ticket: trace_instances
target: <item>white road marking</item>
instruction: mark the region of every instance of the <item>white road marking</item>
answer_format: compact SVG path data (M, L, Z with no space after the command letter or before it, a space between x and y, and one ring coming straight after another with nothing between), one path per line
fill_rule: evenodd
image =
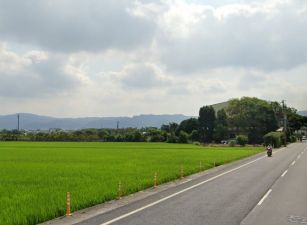
M268 196L271 192L272 190L271 188L263 197L259 202L257 205L260 206Z
M188 179L182 182L180 183L182 184L186 183L192 180L193 179Z
M297 161L293 161L291 165L293 166L296 162Z
M282 177L286 176L284 175L289 171L287 170L285 171L284 172L281 176Z
M143 210L158 204L167 200L180 194L195 188L203 184L207 183L225 175L240 169L255 162L267 157L268 156L263 156L249 162L230 170L213 177L201 182L184 189L178 192L172 194L168 196L151 203L142 207L125 214L122 215L106 222L99 225L108 225L113 223L130 216ZM275 154L285 149L286 148L282 148L274 152Z

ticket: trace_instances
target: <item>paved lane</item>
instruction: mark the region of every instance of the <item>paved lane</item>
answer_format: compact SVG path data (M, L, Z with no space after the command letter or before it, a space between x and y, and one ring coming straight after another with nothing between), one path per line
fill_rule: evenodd
M157 194L136 202L97 216L77 224L80 225L99 225L114 224L137 225L145 224L150 225L159 224L164 225L168 224L185 225L237 225L250 213L265 194L281 176L307 145L298 143L290 145L286 148L273 153L273 157L258 156L256 160L253 158L238 165L233 166L215 174L206 175L198 179Z
M303 224L307 224L307 150L303 150L305 151L297 157L284 172L274 185L271 187L271 191L261 204L258 204L255 208L243 221L240 225L270 225Z

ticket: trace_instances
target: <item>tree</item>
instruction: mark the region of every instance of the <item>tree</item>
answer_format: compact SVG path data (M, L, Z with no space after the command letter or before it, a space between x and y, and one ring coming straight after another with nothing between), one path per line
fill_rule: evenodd
M198 130L193 130L190 135L189 138L191 141L198 141L199 139L199 135Z
M101 129L99 130L98 130L97 134L100 140L102 141L106 141L109 135L108 131L106 130Z
M187 133L183 131L180 131L178 139L179 144L180 143L188 143L188 137L189 137Z
M278 102L272 102L271 104L276 116L278 122L278 126L280 127L284 127L284 114L286 115L287 121L287 126L286 135L287 135L286 139L289 141L291 136L295 133L294 132L298 130L306 124L306 122L304 122L304 117L300 115L297 114L297 110L293 108L287 107L286 105L282 105Z
M167 124L163 124L161 127L161 130L166 132L169 133L176 132L177 128L178 128L178 124L176 123L168 123L170 124L165 125Z
M227 112L229 125L230 130L236 134L242 134L248 136L249 142L253 144L258 143L262 143L264 135L272 131L275 131L278 127L278 122L274 111L270 103L267 102L267 101L256 98L244 97L240 99L234 99L230 101L228 106L226 110Z
M212 142L213 138L214 129L215 119L216 119L215 114L214 108L211 106L205 106L201 108L200 107L198 120L199 124L199 129L200 141L205 142Z
M223 140L228 139L229 135L228 134L228 128L227 115L224 109L222 109L217 112L217 116L215 124L214 135L214 140L218 143L219 143Z
M178 137L174 134L176 133L169 133L167 136L167 142L170 143L177 143L178 141Z
M248 137L245 135L238 135L236 138L237 145L238 144L242 146L245 146L248 142Z
M190 118L190 119L183 120L180 124L177 129L177 132L175 133L180 133L180 131L183 131L189 134L191 134L193 130L198 130L198 124L199 126L198 119L194 118Z

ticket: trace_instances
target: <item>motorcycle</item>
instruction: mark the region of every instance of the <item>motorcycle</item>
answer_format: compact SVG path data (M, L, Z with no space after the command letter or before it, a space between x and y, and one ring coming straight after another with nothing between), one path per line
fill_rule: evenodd
M267 148L267 155L268 157L272 157L272 148L273 147L269 146Z

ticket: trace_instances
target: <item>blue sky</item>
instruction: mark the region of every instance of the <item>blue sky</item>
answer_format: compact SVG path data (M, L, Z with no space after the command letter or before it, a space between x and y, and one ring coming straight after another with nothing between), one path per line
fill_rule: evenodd
M167 114L180 113L188 115L196 115L201 106L225 101L231 98L246 96L255 96L263 99L280 101L284 99L289 105L301 110L307 109L307 2L302 0L213 1L197 0L140 0L136 1L124 0L119 1L107 0L32 0L26 1L8 0L0 0L0 114L25 112L65 117L92 116L127 116L141 114Z

